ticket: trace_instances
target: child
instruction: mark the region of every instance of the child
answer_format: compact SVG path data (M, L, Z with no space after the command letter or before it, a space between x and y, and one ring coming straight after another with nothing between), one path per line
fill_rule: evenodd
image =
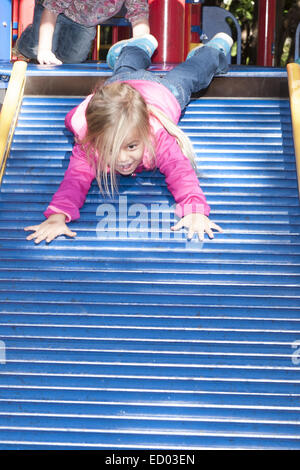
M45 239L48 243L61 234L73 237L77 234L71 231L65 223L79 218L79 208L83 205L92 181L96 177L101 190L109 191L109 180L112 193L116 187L116 173L127 176L140 171L152 169L156 167L165 175L167 185L177 204L175 213L182 219L171 229L188 228L188 239L197 233L200 240L204 240L204 231L213 239L213 228L221 233L222 229L208 218L210 209L196 177L193 150L190 141L176 124L192 93L208 86L216 72L225 73L228 68L226 56L230 51L232 44L232 39L224 33L219 33L205 45L192 50L184 63L179 65L162 77L145 70L151 64L151 57L157 46L157 40L150 35L117 43L110 49L107 60L114 73L104 84L78 106L67 114L65 124L75 134L75 143L68 168L61 184L44 214L48 219L37 226L28 226L24 230L35 231L26 238L38 243Z
M148 19L149 9L147 0L86 0L82 2L75 0L36 0L33 21L23 32L15 47L15 55L22 55L28 59L36 59L38 63L48 65L52 64L57 65L64 63L71 63L84 62L87 58L96 34L96 25L103 23L118 13L122 7L126 7L126 18L131 22L133 38L149 33L149 24Z

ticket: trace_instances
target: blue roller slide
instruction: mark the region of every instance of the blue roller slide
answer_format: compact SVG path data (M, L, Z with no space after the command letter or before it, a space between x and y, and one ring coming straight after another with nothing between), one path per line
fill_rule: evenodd
M285 99L201 98L192 100L179 124L190 137L196 149L200 183L212 209L211 218L225 230L211 239L186 241L185 232L170 233L174 202L159 171L119 178L119 192L111 199L100 194L95 181L92 185L79 220L69 224L77 234L75 240L61 236L51 243L35 244L26 240L25 226L42 222L43 213L64 175L72 148L72 136L64 127L65 114L80 102L82 97L24 97L0 193L0 449L186 449L300 449L300 213L289 102Z

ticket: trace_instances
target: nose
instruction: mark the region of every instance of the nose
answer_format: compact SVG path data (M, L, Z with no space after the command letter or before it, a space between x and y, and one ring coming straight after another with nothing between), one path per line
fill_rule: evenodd
M118 163L121 164L126 163L130 160L129 159L127 155L127 152L123 150L121 150L118 158Z

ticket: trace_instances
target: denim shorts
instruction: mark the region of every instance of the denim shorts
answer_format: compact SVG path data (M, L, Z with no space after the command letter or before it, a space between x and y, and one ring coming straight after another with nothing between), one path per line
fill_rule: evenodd
M216 73L226 73L228 69L228 65L225 55L218 50L211 47L205 46L198 49L191 58L182 63L177 65L170 71L165 73L163 76L158 73L146 70L151 64L151 60L149 56L143 49L129 44L122 49L120 54L116 61L114 69L114 75L106 81L109 83L116 81L134 80L145 80L158 83L169 89L178 101L182 111L183 111L190 100L191 94L207 87L210 83Z
M88 27L75 22L70 19L63 14L59 14L57 18L52 43L52 51L58 59L65 63L79 63L86 60L91 49L92 43L96 35L96 26ZM30 59L36 59L38 47L40 23L41 18L44 8L40 0L35 4L33 23L26 28L17 42L17 48L24 56Z
M126 72L122 72L114 75L105 81L106 84L112 83L116 81L139 80L149 81L158 83L166 87L176 98L180 105L182 110L186 106L181 104L182 100L179 91L176 86L169 82L166 77L161 75L157 73L150 72L145 70L137 70L139 71Z

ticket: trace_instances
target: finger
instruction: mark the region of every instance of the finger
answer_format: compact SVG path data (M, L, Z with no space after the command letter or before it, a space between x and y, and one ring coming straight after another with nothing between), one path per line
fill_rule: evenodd
M38 229L39 225L34 225L36 226L30 226L24 227L24 231L28 231L32 230L36 231Z
M210 228L206 228L205 231L211 239L215 237L214 236L212 230Z
M58 235L54 234L50 235L48 235L45 240L48 244L49 243L55 239L59 234Z
M52 60L47 61L47 65L61 65L62 63L61 61L55 60L52 59Z
M43 240L47 237L49 233L48 230L46 230L42 228L41 228L37 230L32 234L27 237L27 239L34 239L35 243L38 243Z
M204 231L202 230L198 230L197 233L199 239L202 243L204 240Z
M175 225L171 227L171 229L176 231L177 230L181 229L184 225L184 224L181 220L176 223L178 224L175 224Z
M49 58L48 63L54 65L59 65L63 63L54 55L53 55Z
M218 225L214 223L211 223L211 228L212 228L220 232L223 232L223 229Z
M38 236L36 232L35 232L31 234L26 237L26 240L31 240L37 237Z
M45 239L47 235L43 234L39 235L38 235L34 241L37 245L38 244Z
M50 60L52 64L58 64L56 65L62 64L62 61L57 58L55 54L52 53L49 58L49 60Z
M73 232L69 229L67 229L63 231L57 231L49 233L46 238L46 242L49 243L57 237L61 235L66 235L72 237L74 237L78 234L75 232Z
M41 236L46 237L48 235L48 231L44 229L40 229L42 228L38 229L35 233L37 237L43 237Z
M52 241L57 237L65 233L63 232L65 231L56 229L57 230L52 230L47 233L45 237L45 241L48 243Z
M61 61L54 56L55 57L39 58L38 61L41 65L61 65L62 63Z
M187 239L190 240L192 239L195 232L194 231L192 228L189 228L188 232Z
M72 232L70 229L66 229L68 230L65 230L64 234L71 237L75 237L77 234L76 232Z
M61 235L65 234L65 229L63 228L57 228L57 227L48 230L45 237L47 243L51 241L57 237Z
M34 231L34 232L27 236L26 239L29 240L33 239L38 237L44 233L44 231L41 231L39 227L40 226L35 226L37 227L33 229Z

